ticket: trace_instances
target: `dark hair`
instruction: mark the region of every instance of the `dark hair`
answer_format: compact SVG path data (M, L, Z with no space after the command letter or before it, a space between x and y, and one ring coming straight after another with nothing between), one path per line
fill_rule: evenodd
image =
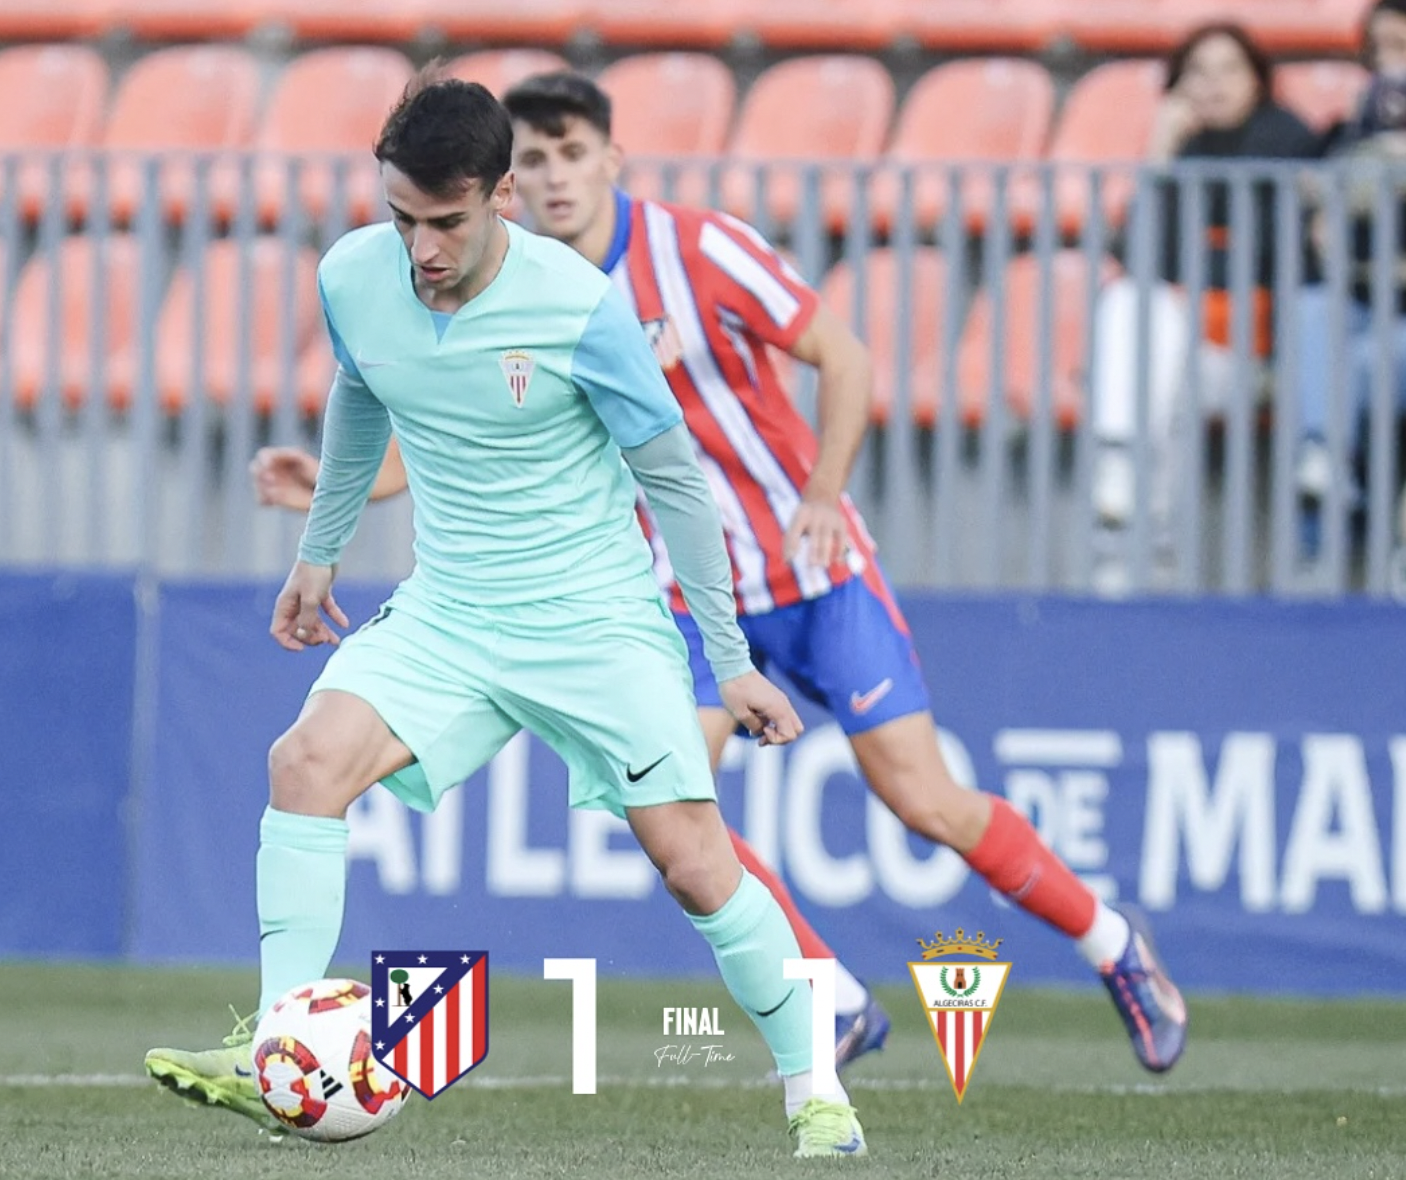
M1273 66L1271 60L1242 25L1232 22L1218 22L1204 25L1192 30L1170 54L1167 63L1166 89L1170 91L1178 85L1186 71L1192 55L1200 45L1211 38L1221 36L1229 38L1240 48L1256 78L1261 102L1269 100L1273 92Z
M1376 72L1371 32L1371 26L1376 17L1386 12L1406 18L1406 0L1378 0L1368 10L1364 17L1360 37L1360 60L1369 71Z
M425 193L441 198L458 194L475 181L487 192L492 190L511 167L512 129L506 110L484 86L445 76L438 61L430 63L409 82L403 95L385 121L373 151L378 161L394 165Z
M555 138L565 134L567 117L580 117L608 138L611 134L611 101L608 95L588 77L571 71L557 71L529 77L511 88L504 97L503 102L512 120L525 122L534 129Z

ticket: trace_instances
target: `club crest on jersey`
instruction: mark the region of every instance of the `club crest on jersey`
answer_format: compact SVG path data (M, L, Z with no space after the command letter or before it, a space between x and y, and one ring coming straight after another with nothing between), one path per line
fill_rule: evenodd
M909 962L909 968L960 1106L1012 965L993 961L1003 939L988 943L982 931L970 940L960 926L950 939L938 931L932 941L917 939L922 949L922 962ZM951 955L973 956L982 961L936 963L930 960Z
M667 315L660 318L641 322L647 339L662 369L668 371L677 365L683 356L683 346L681 338L671 318Z
M433 1098L484 1061L488 1051L488 957L486 951L403 951L373 951L371 989L372 1011L372 1049L374 1057L394 1074L427 1098Z
M503 353L500 358L500 366L516 406L522 407L535 369L535 362L530 353L515 349Z

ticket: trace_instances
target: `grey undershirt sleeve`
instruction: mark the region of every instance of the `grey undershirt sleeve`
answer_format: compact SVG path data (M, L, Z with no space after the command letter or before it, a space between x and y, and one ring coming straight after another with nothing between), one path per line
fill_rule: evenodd
M702 637L705 653L719 683L754 670L748 644L737 623L731 562L727 552L717 507L696 456L686 427L678 425L622 453L643 490L658 521L677 580Z
M313 500L298 550L299 561L321 566L335 565L354 534L387 449L391 428L388 412L363 383L339 368L330 393L325 417L321 461Z

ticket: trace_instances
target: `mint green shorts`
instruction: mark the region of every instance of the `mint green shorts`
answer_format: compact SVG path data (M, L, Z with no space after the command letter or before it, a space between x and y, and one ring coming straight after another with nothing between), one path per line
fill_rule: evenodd
M403 584L370 622L342 641L308 694L337 689L367 701L416 758L384 784L411 808L430 812L444 794L480 769L522 728L536 734L563 759L569 770L571 807L606 809L622 817L627 809L680 800L716 799L705 741L698 721L685 643L648 573L639 580L603 591L525 605L473 607L428 600L412 583Z

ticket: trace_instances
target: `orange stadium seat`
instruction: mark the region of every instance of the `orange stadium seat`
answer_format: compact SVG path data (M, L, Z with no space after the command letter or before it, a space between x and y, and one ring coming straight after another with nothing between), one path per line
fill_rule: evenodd
M876 0L876 4L887 8L896 33L916 40L923 48L949 52L975 52L1040 51L1047 47L1055 35L1052 9L1057 0Z
M300 160L300 196L305 212L316 219L328 214L335 204L336 156L343 157L346 170L341 200L346 219L352 224L366 222L381 203L379 180L371 150L387 113L400 96L412 73L409 61L397 51L381 47L337 47L311 51L291 61L273 88L255 144L258 159L254 176L260 220L269 225L282 218L289 193L292 160ZM239 199L241 180L226 169L219 184L221 211L228 216Z
M500 49L466 54L455 59L448 66L448 73L456 78L479 83L500 98L517 83L534 75L567 69L570 65L563 57L549 51L533 49Z
M662 2L658 0L585 0L581 19L588 28L608 43L649 46L687 47L696 49L724 47L732 41L737 31L739 5L747 0L715 0L705 3Z
M1050 403L1056 424L1066 431L1077 425L1082 415L1089 270L1086 256L1079 250L1057 251L1050 265L1048 298L1051 302L1052 364ZM1021 255L1009 262L1004 279L1005 302L1002 341L1005 393L1008 405L1019 418L1028 421L1034 408L1040 360L1040 311L1044 297L1040 260L1034 255ZM989 290L983 288L974 298L958 352L959 407L964 424L978 426L987 413L993 385L992 360L993 299ZM1111 260L1104 261L1097 279L1101 286L1116 270Z
M746 98L730 147L732 158L748 166L731 169L724 179L724 201L729 210L744 217L753 215L756 167L767 166L766 207L770 218L789 223L799 212L804 195L801 163L834 164L823 178L821 193L823 222L834 231L842 230L847 222L859 176L852 166L877 163L894 110L894 86L888 71L873 58L848 55L826 55L790 59L768 69L757 79Z
M84 46L55 44L18 47L0 52L0 160L6 153L31 151L35 149L68 150L94 147L100 135L109 80L107 67L97 52ZM51 162L34 157L14 165L20 213L27 220L35 220L44 208L52 174ZM0 169L0 196L7 182L6 173Z
M295 393L299 410L306 416L316 416L322 414L337 366L328 335L325 330L317 329L313 334L298 361L295 380Z
M1091 200L1088 173L1079 165L1101 165L1109 168L1102 189L1103 213L1110 223L1120 223L1135 185L1129 167L1144 160L1155 112L1163 93L1165 70L1161 61L1130 60L1097 66L1077 81L1068 95L1049 148L1048 160L1062 168L1054 186L1056 224L1063 233L1077 233L1087 217ZM1012 186L1011 203L1017 225L1027 230L1036 224L1042 193L1037 177L1018 176Z
M642 162L629 168L629 186L633 194L642 198L661 198L665 189L665 169L645 161L661 157L695 161L676 172L675 198L684 203L704 203L707 195L707 160L719 157L724 150L737 99L733 74L718 58L699 53L667 53L629 57L616 62L601 73L597 81L612 99L614 139L625 149L627 163L637 159Z
M764 46L790 49L879 50L886 48L898 37L900 10L891 0L733 0L735 11L732 21L738 34L757 38Z
M562 44L583 28L589 8L588 0L429 0L409 0L409 5L422 20L425 27L441 32L453 41L507 41L525 44Z
M40 39L45 38L57 40L95 36L103 29L112 0L5 0L0 5L0 40Z
M109 153L108 192L113 216L124 224L133 217L144 195L147 153L169 154L163 163L160 184L164 214L178 220L183 218L194 195L196 176L195 154L247 149L253 137L260 94L259 69L253 56L240 48L217 45L195 45L158 50L139 59L121 81L101 143Z
M1194 12L1196 0L1046 0L1056 35L1068 38L1085 49L1126 53L1151 53L1165 51L1176 45L1192 28L1208 19Z
M1354 53L1359 49L1362 17L1370 6L1367 0L1185 0L1186 14L1198 24L1213 21L1233 20L1244 25L1260 45L1272 53Z
M1368 72L1358 63L1341 61L1320 61L1288 64L1277 67L1275 74L1275 86L1278 99L1316 129L1323 130L1346 118L1353 112L1369 78Z
M225 39L242 37L262 27L278 28L301 40L384 42L413 40L426 22L418 0L198 0L132 0L112 6L114 10L112 25L151 40Z
M914 174L911 191L917 226L928 230L941 218L947 206L949 179L941 167L951 162L988 162L993 164L1036 160L1042 155L1049 132L1055 100L1053 79L1040 64L1023 59L989 58L954 62L929 71L915 84L904 103L885 163L897 167L931 166ZM902 196L902 182L898 173L888 168L876 177L872 195L876 224L887 230L894 223ZM993 191L989 176L973 174L964 189L963 202L968 227L979 232L987 219Z
M134 338L139 307L140 253L133 238L119 234L96 240L85 235L64 239L58 253L59 292L58 393L67 408L75 409L84 403L92 374L96 330L95 307L102 307L102 352L108 356L128 351ZM14 398L20 407L32 408L45 392L50 380L50 306L54 268L50 254L41 250L30 259L17 277L8 345L13 371ZM119 409L127 401L124 394L113 398Z
M297 38L351 42L363 41L372 42L409 41L416 37L427 22L420 0L254 0L267 6L269 19L289 29Z
M235 39L244 37L272 19L277 11L272 0L130 0L124 3L106 2L108 31L124 33L145 40L181 41Z
M909 374L910 410L915 423L930 428L938 421L948 272L941 252L925 246L914 253L908 282L900 289L903 264L897 252L886 248L870 250L865 262L864 305L862 318L856 323L857 286L852 268L843 260L833 267L820 286L825 304L857 330L870 349L874 371L874 394L870 417L877 424L888 424L894 410L900 368ZM908 356L898 356L897 327L903 302L908 304Z
M298 248L292 260L293 291L286 290L289 245L280 238L269 236L255 239L249 248L236 239L216 240L207 249L203 263L203 318L199 325L204 370L197 379L200 388L216 405L229 405L237 399L242 365L247 365L252 403L261 414L273 411L283 390L285 337L291 332L290 351L292 358L300 358L322 325L316 280L317 254L309 248ZM156 380L160 404L167 413L179 413L190 400L192 376L192 346L197 329L195 276L184 266L174 276L156 327ZM252 323L242 323L246 303Z

